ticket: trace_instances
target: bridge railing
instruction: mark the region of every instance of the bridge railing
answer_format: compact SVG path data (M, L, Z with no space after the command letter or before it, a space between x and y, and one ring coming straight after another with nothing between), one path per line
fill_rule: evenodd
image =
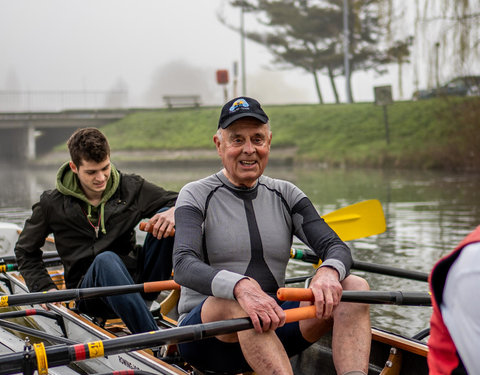
M67 109L90 109L113 108L128 108L128 93L126 90L112 91L88 91L84 90L70 91L51 91L47 90L27 91L0 91L0 112L30 112L53 111L61 111Z

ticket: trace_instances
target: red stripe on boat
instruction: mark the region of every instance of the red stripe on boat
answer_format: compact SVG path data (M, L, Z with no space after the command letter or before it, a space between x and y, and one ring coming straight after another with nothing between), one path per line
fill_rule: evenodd
M82 360L87 359L87 349L86 345L82 344L76 344L78 345L74 345L74 348L76 360Z
M37 313L35 309L26 309L25 312L26 316L35 315L37 314L35 313Z

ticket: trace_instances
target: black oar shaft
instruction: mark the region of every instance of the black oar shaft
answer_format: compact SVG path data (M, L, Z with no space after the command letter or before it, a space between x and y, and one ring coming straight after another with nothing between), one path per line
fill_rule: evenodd
M20 310L8 311L0 313L0 319L4 319L15 318L31 316L35 315L39 316L43 316L48 318L57 320L59 316L59 315L51 311L47 311L42 309L28 309L24 310Z
M431 306L431 298L428 293L420 292L412 292L390 291L386 292L380 291L343 291L341 300L345 302L354 302L374 304L391 304L409 306Z
M304 275L306 276L302 276L292 277L285 280L285 284L289 284L305 282L308 279L313 277L313 275Z
M0 258L0 263L13 263L17 262L17 260L16 256L3 256L1 257ZM57 252L56 251L53 251L49 252L45 252L42 254L42 258L45 260L46 259L58 258L59 256Z
M175 328L155 332L151 332L127 336L83 344L79 344L67 346L63 345L56 345L45 348L48 365L50 367L65 365L75 361L107 355L111 355L119 353L172 343L187 342L252 328L253 326L249 318L240 318L226 321L221 321ZM24 365L25 355L23 352L0 355L0 374L7 374L21 372ZM35 351L31 349L28 356L32 366L36 369L37 364Z
M0 259L0 272L8 272L18 270L18 264L16 263L11 263L2 259ZM45 265L48 266L53 266L62 264L60 257L56 256L58 257L48 258L47 258L43 260Z
M422 281L428 281L428 273L423 272L419 271L407 270L390 266L355 260L353 263L352 268L358 270L398 277L405 278L413 280Z
M422 306L431 306L431 301L430 294L425 292L413 292L391 291L355 291L347 290L342 292L341 301L346 302L355 302L362 303L407 305ZM277 298L282 301L314 301L315 297L312 289L308 288L279 288L277 292Z
M0 319L0 326L6 328L29 335L29 337L36 337L44 340L48 340L54 343L75 344L76 341L63 337L46 333L37 329L30 328L25 326L7 321Z
M74 299L99 297L107 295L114 295L139 292L144 290L144 284L134 284L132 285L128 285L104 287L100 287L79 289L72 289L44 292L38 292L16 295L2 296L3 300L0 305L9 306L37 304L59 302L72 300Z
M428 281L428 273L417 271L407 270L395 267L367 262L359 261L354 260L351 269L361 270L390 276L399 277L420 281ZM305 262L315 264L319 263L319 258L311 249L291 249L291 258L295 259L299 259Z
M164 290L180 289L180 286L172 280L164 280L162 281L154 281L141 284L125 285L86 288L61 290L30 293L16 295L8 295L0 296L0 307L19 305L37 304L67 301L74 299L82 299L100 297L139 292L143 291L147 293L152 292L158 292Z

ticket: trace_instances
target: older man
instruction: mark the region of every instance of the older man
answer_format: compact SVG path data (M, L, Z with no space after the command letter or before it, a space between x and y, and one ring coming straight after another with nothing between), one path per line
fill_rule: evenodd
M180 325L186 325L249 316L254 324L254 329L178 346L182 355L189 363L201 370L232 373L254 370L258 374L292 374L289 357L302 351L333 328L333 355L338 374L367 374L370 345L369 305L340 303L342 290L368 290L366 281L349 273L352 260L349 248L320 217L310 201L301 190L289 182L270 178L263 175L268 159L272 137L268 117L255 99L244 97L234 99L224 105L219 119L218 130L213 139L224 168L216 174L188 184L180 192L175 211L176 235L174 250L174 279L183 286L179 303ZM287 302L280 305L274 297L278 288L284 285L284 278L294 234L316 252L323 261L310 285L315 297L317 318L286 324L284 309L300 306L298 302Z

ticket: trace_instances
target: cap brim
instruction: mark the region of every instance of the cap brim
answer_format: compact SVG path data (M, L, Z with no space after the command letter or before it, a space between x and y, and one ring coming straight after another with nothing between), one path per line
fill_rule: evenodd
M224 129L225 129L235 121L241 118L246 117L252 117L257 119L263 123L264 124L268 123L268 118L269 117L258 114L252 113L245 112L247 113L240 113L230 117L230 118L219 125L219 129L220 127Z

